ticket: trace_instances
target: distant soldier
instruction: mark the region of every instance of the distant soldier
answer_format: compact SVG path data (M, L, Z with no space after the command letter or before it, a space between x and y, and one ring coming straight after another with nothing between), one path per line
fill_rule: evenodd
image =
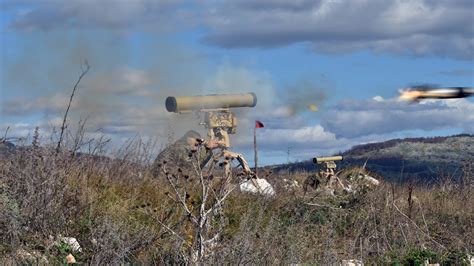
M317 158L317 157L313 158L314 163L322 166L317 175L311 175L307 177L304 183L303 190L305 195L309 187L314 188L312 189L317 189L322 182L326 183L325 184L325 188L334 191L339 185L343 189L347 189L344 185L340 180L335 172L336 166L335 161L339 161L343 159L342 156L335 156L331 157L321 157Z
M314 190L318 189L321 182L320 181L318 177L319 176L314 174L309 176L305 179L303 186L304 194L305 196L309 188L311 188Z

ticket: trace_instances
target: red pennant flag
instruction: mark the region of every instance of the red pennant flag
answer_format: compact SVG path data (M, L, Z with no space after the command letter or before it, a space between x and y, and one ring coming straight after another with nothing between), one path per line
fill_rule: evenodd
M255 128L264 128L264 124L260 121L256 120L255 123Z

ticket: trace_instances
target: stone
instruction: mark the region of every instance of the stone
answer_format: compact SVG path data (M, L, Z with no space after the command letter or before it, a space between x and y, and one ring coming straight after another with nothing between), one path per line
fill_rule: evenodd
M348 260L342 260L341 266L362 266L364 265L362 261L360 260L355 259L352 259Z
M67 255L66 258L67 264L75 264L76 262L76 261L73 255L71 254Z
M72 250L72 251L77 252L82 252L82 249L79 243L76 238L70 237L60 237L60 241L70 246Z
M285 189L300 188L300 187L299 183L295 180L287 179L283 179L283 185Z
M377 186L380 184L380 181L368 175L364 175L363 180L372 185Z
M46 257L37 251L32 251L31 253L23 249L18 249L16 252L16 256L20 261L37 264L44 265L42 264L47 265L48 263L48 261Z
M243 192L249 192L255 194L261 194L267 196L275 196L276 194L272 186L266 179L260 178L254 178L245 182L240 185L240 190Z

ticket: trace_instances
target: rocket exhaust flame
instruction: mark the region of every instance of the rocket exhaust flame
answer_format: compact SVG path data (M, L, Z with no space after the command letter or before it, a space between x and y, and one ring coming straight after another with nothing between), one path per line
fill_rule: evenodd
M411 87L400 90L400 95L398 99L408 101L418 101L422 99L443 99L462 98L469 97L474 95L474 88L464 87L447 87L443 88L427 86L417 86L415 87Z

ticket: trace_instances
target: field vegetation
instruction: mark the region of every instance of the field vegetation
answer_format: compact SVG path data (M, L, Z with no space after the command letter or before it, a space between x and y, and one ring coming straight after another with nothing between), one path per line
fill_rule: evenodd
M76 137L66 137L61 149L56 149L56 142L44 140L41 144L38 131L31 139L18 144L13 152L5 153L0 160L0 263L29 263L52 264L65 263L67 254L72 254L78 263L103 264L137 263L156 264L197 263L216 264L338 264L344 259L359 259L368 264L390 264L419 265L426 260L446 264L467 265L469 256L474 250L474 222L473 172L468 166L464 169L461 180L454 181L448 176L429 186L414 182L394 183L383 181L381 185L373 189L362 189L354 194L326 195L319 190L310 190L304 195L302 187L286 187L282 179L295 180L301 184L311 172L261 172L275 187L277 195L272 197L242 193L237 188L231 191L205 226L199 229L193 222L191 217L200 217L201 208L212 208L217 200L211 197L204 203L202 185L206 183L210 196L222 182L221 172L217 167L211 175L208 169L193 171L186 175L171 162L159 162L159 171L154 160L153 143L135 139L116 150L104 138L87 139L81 134ZM59 241L60 237L75 237L83 250L78 251ZM210 247L199 246L196 229L204 236L215 236ZM178 194L171 184L177 185ZM240 182L235 177L231 182Z

